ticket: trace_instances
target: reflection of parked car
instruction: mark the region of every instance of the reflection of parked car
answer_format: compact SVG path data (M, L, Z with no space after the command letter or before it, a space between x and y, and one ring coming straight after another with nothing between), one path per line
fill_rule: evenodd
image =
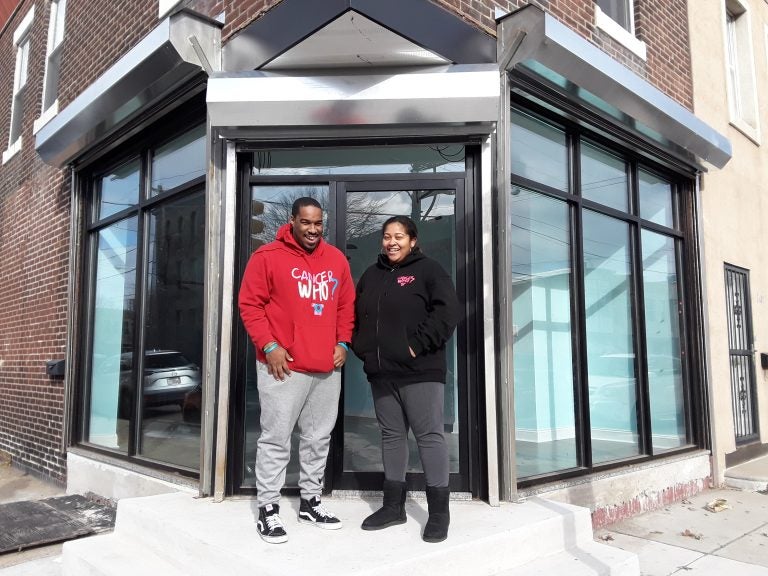
M201 382L200 368L178 351L168 350L150 350L145 353L144 360L143 399L144 407L176 404L183 407L185 395L199 387ZM130 404L129 399L134 388L132 380L132 353L126 353L121 356L120 389L120 401L122 417L128 416L125 412Z

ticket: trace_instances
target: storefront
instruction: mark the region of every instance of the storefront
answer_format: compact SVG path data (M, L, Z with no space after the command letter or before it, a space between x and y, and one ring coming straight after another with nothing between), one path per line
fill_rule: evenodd
M306 0L284 0L218 50L217 23L182 11L169 18L38 134L37 149L47 162L72 165L75 176L72 310L68 372L72 414L71 449L81 458L106 459L149 476L184 477L215 497L251 493L259 410L252 348L236 315L236 291L249 254L272 237L297 196L315 196L325 208L327 240L346 252L355 278L376 258L380 225L391 214L407 214L419 222L421 246L451 273L465 312L450 347L444 428L449 441L452 491L493 503L514 498L519 489L702 451L708 442L697 245L697 176L705 161L720 167L729 159L729 143L695 116L538 8L529 6L500 19L497 40L428 1L315 6ZM344 393L326 476L326 490L375 490L381 482L378 433L367 383L356 358L344 367ZM411 490L424 487L415 449L408 477ZM288 486L295 485L295 457L289 466Z

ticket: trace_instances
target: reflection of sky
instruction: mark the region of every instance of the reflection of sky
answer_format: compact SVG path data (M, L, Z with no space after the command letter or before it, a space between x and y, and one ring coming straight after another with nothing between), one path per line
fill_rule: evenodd
M137 203L139 192L139 160L134 160L101 179L101 190L99 212L99 218L105 218Z
M672 201L671 185L669 183L641 170L639 174L640 210L642 217L662 225L669 226L673 226Z
M157 150L152 163L152 179L151 188L154 195L171 189L195 178L204 175L206 171L205 160L206 156L205 149L205 125L200 125Z
M99 241L96 286L96 308L109 308L122 309L126 300L134 298L135 290L135 274L137 241L136 224L136 217L118 222L101 231L99 235Z
M421 146L395 146L371 148L360 147L350 148L324 148L297 150L263 150L254 153L253 175L325 175L348 174L427 173L465 172L464 147L460 145L437 144Z

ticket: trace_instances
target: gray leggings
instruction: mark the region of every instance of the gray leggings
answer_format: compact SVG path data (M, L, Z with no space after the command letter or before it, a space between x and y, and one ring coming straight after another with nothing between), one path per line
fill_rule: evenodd
M400 384L390 381L371 383L375 410L382 437L382 455L385 478L392 481L405 481L408 453L407 435L409 428L413 430L416 440L427 486L434 487L447 487L449 483L449 473L448 452L443 430L444 426L443 406L445 384L438 382L427 382Z

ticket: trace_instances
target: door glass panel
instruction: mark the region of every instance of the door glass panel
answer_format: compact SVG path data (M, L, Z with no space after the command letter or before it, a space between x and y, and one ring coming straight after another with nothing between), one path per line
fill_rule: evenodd
M424 253L441 264L456 283L455 190L424 190L413 189L369 192L347 192L347 204L346 249L355 283L369 266L375 262L381 250L381 226L386 219L393 215L407 215L416 222L419 234L419 242ZM381 441L369 384L363 371L362 363L354 354L350 354L344 369L344 432L343 471L348 472L383 472L380 447ZM444 412L446 437L449 453L449 472L459 473L459 424L457 382L457 357L455 333L447 345L447 368ZM423 472L414 436L409 433L409 456L408 472Z
M586 322L588 379L593 464L637 455L639 451L637 420L635 364L632 312L631 273L629 251L629 228L627 223L585 209L583 214L585 313Z
M511 198L513 353L515 393L516 459L518 477L537 475L578 466L574 408L571 318L571 252L569 210L565 202L551 199L528 190L518 188Z
M465 172L464 146L453 144L432 144L421 146L393 146L346 148L286 149L262 150L254 152L252 175L331 175L335 174L430 173Z
M206 131L205 125L200 125L159 148L154 152L152 163L150 195L155 196L204 175L206 171L205 135Z
M298 198L306 196L316 198L323 208L324 220L328 215L328 185L300 185L252 186L249 227L250 246L249 254L259 247L275 239L278 228L289 221L293 202ZM254 345L247 336L244 382L245 393L243 425L243 433L244 443L242 468L243 472L242 487L255 487L255 466L257 443L260 433L260 408L257 383L256 355ZM291 456L287 467L285 487L294 488L298 486L299 472L298 443L298 430L293 431L291 443ZM324 235L327 239L327 225L324 229Z
M644 306L651 419L652 444L654 453L682 446L686 443L686 428L684 416L683 379L682 373L677 269L674 239L646 230L642 230Z
M90 398L87 442L124 452L128 450L128 426L132 408L132 399L134 395L132 349L136 329L132 320L136 294L137 217L133 217L113 224L99 232L98 236L93 315L93 342L91 355Z
M672 190L669 182L643 170L638 170L639 188L640 216L644 219L669 227L674 227L674 218L672 206Z
M568 160L565 131L525 114L513 110L510 129L511 155L512 170L513 174L529 179L562 191L568 191Z
M624 211L628 211L628 181L625 161L582 140L581 147L581 192L583 197L607 206Z
M97 219L105 218L137 204L139 199L140 177L140 161L137 159L119 167L110 174L104 176L98 180L98 208Z
M202 361L203 335L201 330L203 305L205 204L204 194L199 192L153 209L149 216L149 240L147 254L147 283L145 301L145 345L142 387L141 454L152 459L194 469L199 468L200 434L200 411L202 396Z

